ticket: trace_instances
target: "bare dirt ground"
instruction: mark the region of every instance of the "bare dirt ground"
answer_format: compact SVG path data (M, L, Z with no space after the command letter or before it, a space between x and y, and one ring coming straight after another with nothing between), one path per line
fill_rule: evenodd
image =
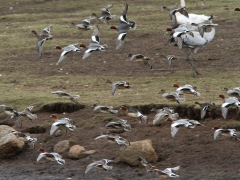
M84 172L87 165L95 160L103 159L104 158L113 159L120 148L116 145L103 140L95 141L93 139L102 133L109 133L109 130L104 127L107 122L118 118L122 118L128 120L132 127L132 131L119 134L132 142L138 140L151 139L159 158L157 163L151 163L161 169L168 167L173 167L180 165L181 169L176 173L180 175L179 179L192 179L196 180L209 179L239 179L240 170L239 163L239 141L232 140L221 137L214 142L213 137L214 131L210 129L216 125L221 125L227 122L220 118L214 119L208 118L200 122L205 125L190 129L181 128L175 138L172 138L170 134L170 123L164 121L161 126L152 126L151 121L156 114L152 113L148 115L150 121L149 124L140 124L138 119L129 118L124 115L109 115L98 113L93 113L92 109L83 109L74 113L64 114L59 114L59 117L68 117L73 119L78 127L76 132L69 132L59 137L47 138L51 127L47 127L46 133L30 134L38 139L35 150L31 150L27 147L15 157L1 161L1 179L65 179L69 177L73 179L84 179L95 180L105 179L109 177L120 180L130 179L134 180L143 179L160 179L153 173L146 173L144 166L132 167L126 164L118 163L113 163L113 171L103 171L98 169L94 169L84 176ZM67 153L63 154L63 157L66 161L66 166L61 166L54 162L41 161L37 164L36 159L39 153L36 149L41 146L45 147L48 151L52 151L54 145L60 141L67 139L79 145L84 146L86 150L90 150L94 149L98 151L89 157L78 160L71 160L67 158ZM19 131L25 132L27 127L36 127L36 124L47 123L53 122L49 117L52 113L39 113L36 121L32 122L25 120L23 122L23 128L13 126ZM235 120L227 120L233 122Z
M113 164L113 171L102 171L97 169L91 170L88 174L84 176L84 172L87 165L95 160L106 158L109 159L114 159L119 147L114 144L110 144L106 141L94 141L94 138L102 133L107 133L108 131L104 126L110 120L115 120L121 118L128 120L132 127L132 131L123 133L120 135L132 141L151 139L154 147L159 157L158 162L154 163L159 169L163 169L180 165L181 169L176 173L181 176L177 179L188 180L213 180L240 179L240 142L220 137L217 141L213 141L213 134L212 127L216 125L220 126L229 122L236 122L232 119L224 120L220 117L213 119L210 117L201 121L205 126L192 129L187 129L181 128L175 138L172 138L170 134L170 124L164 121L161 126L156 127L151 125L154 113L148 114L149 124L140 124L137 119L130 118L120 114L116 115L94 114L92 109L87 104L86 108L72 113L63 114L59 114L59 117L67 117L72 118L77 126L76 132L70 132L59 137L48 138L50 127L49 125L45 132L31 135L38 138L35 149L32 150L27 147L17 155L9 159L1 160L0 173L0 180L18 180L22 179L31 180L35 179L42 180L59 180L69 178L76 180L103 180L109 177L119 180L131 180L160 179L153 173L147 173L142 166L136 167L132 167L126 164L118 163ZM76 79L86 76L98 76L100 80L104 79L109 76L131 77L160 76L170 76L177 71L182 70L186 71L186 78L191 78L191 70L189 65L185 60L185 53L172 45L164 46L169 37L163 35L162 30L157 29L160 22L156 22L156 19L150 19L149 23L157 23L155 33L150 33L144 32L140 35L136 35L131 31L127 36L123 50L115 52L115 39L107 41L100 40L109 45L109 50L105 52L95 52L88 60L79 62L83 54L72 54L57 68L48 65L57 63L60 52L54 49L52 50L44 48L42 61L37 60L37 56L34 45L32 51L27 54L21 55L21 51L17 52L8 51L9 57L1 60L1 64L9 68L1 69L1 73L9 74L13 72L24 72L29 75L36 74L41 78L52 76L64 76L67 72L76 75ZM204 74L205 70L214 70L225 73L231 68L235 70L239 68L240 62L238 57L240 44L239 40L240 30L240 25L216 19L214 22L219 24L214 41L206 47L201 48L194 58L198 59L195 63L196 68L201 72L200 79ZM91 156L78 160L71 160L67 158L67 153L62 156L66 161L66 166L61 166L54 162L36 162L38 154L37 149L42 146L48 151L52 151L54 145L60 141L66 139L70 140L82 146L87 150L95 149L98 152ZM48 117L55 112L37 112L38 118L32 122L24 119L22 129L15 124L14 128L19 131L24 132L28 128L47 123L51 125L52 119ZM143 66L137 63L130 64L126 57L130 53L141 53L152 58L151 62L154 70L150 70ZM175 60L170 70L167 66L164 57L169 54L174 54L180 57L179 60ZM4 117L0 122L11 121L9 117ZM22 80L17 78L13 80L21 83ZM102 32L101 37L107 36L107 33ZM53 85L52 88L62 88ZM19 54L15 58L13 54ZM63 67L63 71L58 70ZM234 82L234 85L240 82Z

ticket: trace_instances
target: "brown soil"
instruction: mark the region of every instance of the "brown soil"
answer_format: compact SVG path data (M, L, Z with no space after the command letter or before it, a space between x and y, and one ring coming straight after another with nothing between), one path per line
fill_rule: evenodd
M113 171L103 171L98 169L94 169L84 176L84 172L87 165L95 160L103 159L104 158L113 159L120 148L116 145L103 140L94 141L94 138L102 133L109 133L109 130L104 127L107 122L121 118L128 120L132 127L132 131L119 134L131 141L135 141L147 139L151 139L159 158L157 162L152 164L161 169L168 167L174 167L180 164L181 168L177 174L181 175L179 179L239 179L239 173L240 169L239 164L239 141L232 140L221 137L214 142L213 137L214 131L210 129L216 125L220 125L227 122L221 118L207 118L201 121L204 125L191 129L181 128L175 138L172 138L170 134L170 123L164 122L159 126L152 126L151 123L155 113L148 114L149 124L140 124L138 119L129 118L123 114L115 115L96 113L90 108L84 108L73 113L59 114L59 118L66 117L73 119L78 129L74 132L69 132L59 137L49 137L50 126L53 120L49 117L52 113L38 113L38 118L32 122L27 120L23 120L23 127L21 128L16 125L12 126L21 132L31 132L28 127L32 127L32 136L38 138L35 150L30 150L27 146L17 155L9 159L2 160L1 165L1 179L65 179L70 176L73 179L80 179L99 180L109 177L121 180L130 179L134 180L143 179L159 179L154 173L146 173L144 166L132 167L126 164L118 163L113 164ZM84 146L86 150L97 150L97 153L85 158L78 160L71 160L67 158L67 153L62 154L67 163L64 167L54 162L41 161L37 164L36 159L39 153L37 149L41 146L45 147L48 151L52 151L54 145L60 141L66 139L71 140L71 145L78 144ZM39 127L44 123L50 125L45 127L43 132L39 131ZM236 122L233 120L227 120L230 122Z
M1 160L0 176L0 180L16 180L21 179L31 180L35 179L44 180L60 180L70 177L75 180L79 180L83 179L90 180L102 180L108 177L120 180L131 180L160 179L153 173L146 173L144 166L132 167L126 164L118 163L113 164L113 171L102 171L98 169L91 170L88 174L84 176L84 172L87 165L95 160L106 158L109 159L114 159L119 147L106 141L93 141L97 135L110 132L104 126L109 121L121 118L128 120L132 127L132 131L121 133L121 135L131 141L151 139L154 147L159 157L158 162L152 164L161 169L180 165L181 169L176 173L181 176L177 179L188 180L201 180L214 179L218 180L235 179L240 179L240 142L221 137L215 141L213 139L213 132L211 128L216 125L221 125L227 122L236 122L233 112L230 116L229 120L223 120L218 109L215 115L210 115L205 119L201 121L205 126L192 129L181 128L175 138L172 138L170 134L170 124L164 121L161 126L152 126L151 123L155 113L151 113L143 107L140 109L146 114L148 114L149 124L139 124L139 120L127 117L123 114L111 115L98 113L94 114L92 109L85 105L77 107L68 104L61 107L51 107L47 104L41 111L37 112L38 118L32 122L23 119L23 127L20 128L7 117L1 119L1 124L8 124L13 125L16 130L27 133L32 133L31 136L39 138L34 151L26 147L17 155L9 159ZM79 54L72 54L60 65L65 71L60 73L57 68L52 68L49 63L55 64L59 56L59 51L44 48L42 60L38 60L34 45L30 54L21 55L21 52L14 52L19 54L17 58L12 56L13 53L9 51L9 58L1 60L2 65L8 65L9 68L1 69L1 73L9 74L14 71L20 72L24 71L29 74L36 73L42 78L50 76L61 75L67 72L80 77L87 75L94 76L99 76L100 79L106 76L129 76L134 77L155 76L169 76L176 71L181 70L186 70L186 78L190 78L191 71L188 63L184 61L185 53L170 45L167 48L164 44L168 39L160 33L157 25L155 33L144 33L141 35L136 35L131 31L127 36L123 50L115 52L115 39L105 42L109 46L109 50L105 52L94 52L89 59L80 63L80 58ZM215 23L221 24L221 28L217 28L217 32L214 40L206 47L201 48L194 58L198 59L195 63L197 69L204 75L204 69L217 69L239 67L240 64L239 57L235 55L239 52L239 43L234 38L239 36L239 24L225 22L216 20ZM71 160L67 158L67 153L62 155L66 162L66 166L61 166L54 162L49 162L41 161L37 164L36 160L39 153L37 150L40 146L46 147L47 151L52 151L54 145L60 141L66 139L70 140L73 144L78 144L85 147L86 151L94 149L98 151L91 156L78 160ZM59 117L68 117L74 120L77 127L76 132L69 132L59 137L48 137L52 120L49 116L53 113L59 113ZM153 65L153 70L150 70L143 66L137 63L130 64L126 61L128 53L141 53L154 58L150 61ZM163 57L169 54L177 54L181 60L175 60L170 71L166 65ZM187 108L175 106L175 109L183 118L189 116ZM199 119L199 115L191 111L191 118ZM26 64L30 64L33 68L26 69ZM223 39L229 39L234 41L223 42ZM155 23L155 19L152 19L150 23ZM108 35L104 31L101 36ZM227 28L229 33L225 33ZM70 113L62 114L67 111ZM19 78L13 81L19 81ZM231 59L231 63L227 62Z

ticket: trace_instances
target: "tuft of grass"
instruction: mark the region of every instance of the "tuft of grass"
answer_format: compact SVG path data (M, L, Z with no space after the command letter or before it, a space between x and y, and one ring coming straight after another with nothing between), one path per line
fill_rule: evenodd
M221 128L232 129L240 130L240 122L234 121L236 122L230 122L221 126L223 127Z

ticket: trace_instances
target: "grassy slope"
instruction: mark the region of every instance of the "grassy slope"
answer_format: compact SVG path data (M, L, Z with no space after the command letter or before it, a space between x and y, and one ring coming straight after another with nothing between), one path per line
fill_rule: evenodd
M40 104L60 101L57 97L50 94L51 91L55 89L64 90L81 95L80 102L91 105L95 103L100 104L106 104L118 106L123 103L135 104L166 103L172 104L161 97L160 90L173 91L172 84L177 81L180 85L187 84L191 84L198 87L198 91L201 92L201 97L187 97L187 103L191 103L197 100L200 101L211 100L219 103L222 101L217 97L223 87L234 88L239 80L239 68L232 68L228 67L228 73L222 73L221 65L214 69L210 68L199 68L203 75L198 78L192 78L186 70L180 68L177 72L172 73L156 73L157 69L153 70L152 75L147 75L140 78L136 78L130 74L118 73L113 75L105 74L97 76L72 73L61 72L55 67L55 63L60 53L53 48L58 44L65 45L70 43L81 42L88 43L92 32L80 32L69 24L72 22L78 22L82 19L86 18L94 11L99 11L103 4L109 4L109 1L96 2L91 0L90 1L64 0L39 0L35 1L27 0L19 0L17 5L15 0L5 1L1 0L1 14L0 36L2 44L0 51L1 55L0 60L0 76L1 103L8 104L15 107L21 108L30 104ZM168 18L167 12L159 12L160 7L164 5L172 5L177 1L162 1L162 3L152 0L147 4L143 1L134 1L128 2L129 6L129 10L128 17L133 19L138 23L138 27L136 31L128 32L132 37L133 43L137 42L137 38L142 36L152 34L160 36L160 41L168 39L164 35L164 29L171 24ZM230 5L225 1L213 0L215 1L208 1L205 7L200 6L197 9L194 3L188 4L188 8L196 13L213 14L218 16L216 20L220 28L214 41L214 45L207 47L216 48L219 54L205 54L197 55L201 59L205 60L211 56L217 57L227 52L234 54L240 47L233 44L239 43L239 39L233 39L229 38L225 31L221 29L221 23L227 24L231 22L236 23L239 14L229 10L225 10L226 6L232 9L239 4L238 0L232 0ZM54 24L52 31L55 39L44 44L44 51L47 55L38 61L34 45L37 39L29 32L34 29L38 31L51 24ZM109 86L104 83L105 79L110 79L113 81L123 79L133 84L133 88L125 91L117 91L116 96L110 96ZM101 42L114 45L114 40L116 37L116 32L107 30L110 28L101 24ZM172 46L168 47L163 45L163 42L159 42L154 48L153 53L160 51L166 54L172 53ZM125 1L117 1L112 9L113 12L119 15L122 11ZM45 75L44 65L52 70L51 74ZM88 66L93 65L93 68L101 67L95 62L90 62ZM231 47L226 48L222 43L224 38L224 44L234 42ZM161 58L162 69L169 69ZM119 59L121 52L117 52L113 58ZM117 24L119 20L113 20L111 24ZM156 64L160 63L155 56L154 63ZM23 58L27 58L24 64L20 62ZM134 46L139 52L141 47ZM125 41L130 43L130 38ZM63 67L68 68L66 63ZM98 58L104 56L99 54ZM8 9L13 6L13 10Z

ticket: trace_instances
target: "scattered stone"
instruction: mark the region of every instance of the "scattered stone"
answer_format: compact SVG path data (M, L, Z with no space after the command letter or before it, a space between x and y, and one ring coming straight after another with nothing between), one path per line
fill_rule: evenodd
M71 147L68 154L68 158L73 159L81 159L79 157L80 153L85 152L85 148L79 145L75 145Z
M69 144L69 140L65 140L61 141L54 146L54 152L61 153L59 154L66 152L68 149L69 151L70 145Z
M120 162L128 164L132 166L136 166L140 165L140 161L138 161L138 159L137 155L138 155L145 158L148 162L152 163L157 161L158 157L155 151L152 146L152 141L148 139L145 140L132 142L130 142L130 146L127 146L127 148L121 148L117 154L115 160L116 162Z
M17 131L11 127L10 127L6 125L0 125L0 158L7 158L11 157L15 155L23 149L25 143L17 138L14 134L10 133L13 131Z
M93 150L86 151L85 148L79 145L75 145L71 147L68 154L68 158L73 159L81 159L92 154L97 153L95 152L97 151Z

